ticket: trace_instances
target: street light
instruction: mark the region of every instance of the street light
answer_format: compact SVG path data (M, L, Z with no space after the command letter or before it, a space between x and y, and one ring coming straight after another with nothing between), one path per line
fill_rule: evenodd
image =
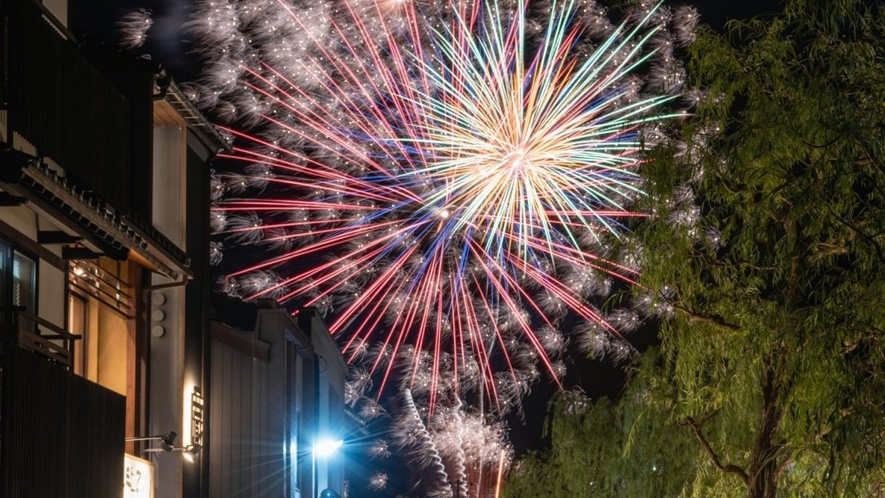
M335 453L343 444L343 440L321 439L314 444L313 451L314 455L321 458L329 457Z
M312 471L313 481L312 492L318 496L329 496L324 490L323 494L318 494L319 478L317 468L317 462L318 458L328 458L335 454L338 449L343 445L344 441L341 439L321 438L314 443L311 453L312 461Z
M183 454L183 458L190 463L193 463L195 459L197 454L202 450L202 446L198 444L190 444L184 448Z

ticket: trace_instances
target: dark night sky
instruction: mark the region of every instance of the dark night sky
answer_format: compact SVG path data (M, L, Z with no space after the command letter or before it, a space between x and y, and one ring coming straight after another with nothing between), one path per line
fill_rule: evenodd
M148 33L149 38L144 50L166 66L179 81L187 81L199 73L199 62L193 51L190 34L186 32L185 26L194 2L193 0L70 0L70 26L76 34L86 33L111 42L114 35L114 24L127 13L139 8L151 9L154 24ZM707 23L715 29L721 29L726 19L737 19L749 17L757 13L777 9L781 2L777 0L710 0L680 1L666 0L667 4L692 4L700 11L701 23Z
M148 34L148 43L139 51L149 53L172 73L178 82L186 81L197 76L199 71L199 60L194 53L190 35L185 28L194 0L70 0L70 28L77 34L85 34L113 43L115 32L114 24L125 14L139 8L151 9L154 24ZM671 4L691 4L697 8L701 16L701 22L708 24L715 29L721 29L727 19L739 19L779 8L781 2L774 0L711 0L679 1L666 0ZM614 372L610 364L589 364L574 380L589 394L610 394L617 389L621 376ZM525 441L516 441L517 447L532 446L531 441L538 439L535 430L540 431L538 417L542 417L551 386L536 386L526 414L526 430L513 431L529 435Z
M197 77L199 70L199 60L193 52L190 35L185 28L194 0L70 0L69 24L74 33L80 35L85 34L114 43L114 24L125 14L139 8L151 9L154 24L148 34L148 43L138 52L149 53L166 67L180 83ZM532 395L526 400L525 417L509 419L511 438L518 453L542 446L543 442L540 437L548 399L555 390L555 386L540 384L533 387ZM765 12L779 9L781 2L777 0L711 0L679 1L665 0L669 4L691 4L697 8L701 16L701 22L721 31L727 19L741 19ZM567 378L568 385L578 385L591 396L615 395L623 381L623 375L608 362L582 362L579 369L570 364L570 370L579 370ZM653 331L645 331L645 337L638 338L639 342L649 343L654 337Z

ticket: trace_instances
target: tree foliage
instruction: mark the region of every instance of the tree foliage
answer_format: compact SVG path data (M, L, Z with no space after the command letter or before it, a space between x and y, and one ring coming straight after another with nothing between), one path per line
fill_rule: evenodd
M655 149L646 169L650 209L656 216L639 227L645 256L642 284L659 292L676 313L660 327L661 346L638 366L632 384L615 408L598 401L586 413L565 423L561 406L553 420L554 447L549 454L527 459L509 481L510 497L531 496L517 491L524 476L575 481L559 496L589 496L589 483L612 483L592 496L878 496L885 491L885 359L881 342L885 337L885 15L881 3L852 0L789 0L782 13L732 24L726 37L703 29L688 55L692 83L708 92L692 118L685 120L685 143ZM624 491L657 453L661 456L661 479L640 479L645 490ZM557 423L575 424L571 429L589 439L555 438ZM585 450L564 451L563 444L584 444L591 463L573 463ZM583 468L592 475L582 482L573 477Z
M691 483L693 468L694 441L671 420L654 409L649 410L647 390L638 381L632 383L629 390L616 405L605 397L594 402L577 392L563 392L551 402L550 415L545 430L552 443L550 451L523 458L510 471L503 494L506 498L523 498L545 496L570 497L612 497L639 496L651 498L680 496Z

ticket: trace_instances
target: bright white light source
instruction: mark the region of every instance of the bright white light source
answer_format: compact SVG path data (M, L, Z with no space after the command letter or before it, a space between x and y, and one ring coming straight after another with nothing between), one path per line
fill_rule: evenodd
M333 455L343 444L343 440L337 440L325 439L316 442L313 447L313 452L316 457L327 457Z

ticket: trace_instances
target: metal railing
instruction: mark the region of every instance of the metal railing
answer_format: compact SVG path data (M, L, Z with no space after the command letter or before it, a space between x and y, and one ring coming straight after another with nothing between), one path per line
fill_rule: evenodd
M40 317L28 312L24 307L18 306L0 307L0 315L3 325L0 329L0 341L15 344L25 349L30 350L45 356L68 368L73 367L73 357L74 341L83 338L79 335L75 335L56 325Z

